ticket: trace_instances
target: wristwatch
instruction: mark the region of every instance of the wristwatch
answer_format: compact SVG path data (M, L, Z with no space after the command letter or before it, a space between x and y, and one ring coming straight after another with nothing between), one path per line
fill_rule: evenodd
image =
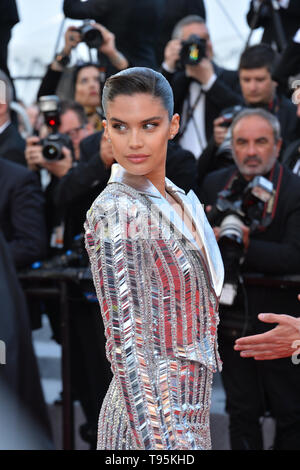
M70 56L62 53L56 55L55 60L57 63L63 67L65 67L69 64L70 60Z

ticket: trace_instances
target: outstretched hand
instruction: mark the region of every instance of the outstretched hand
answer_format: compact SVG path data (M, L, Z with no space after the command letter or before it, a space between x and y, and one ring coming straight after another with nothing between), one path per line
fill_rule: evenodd
M266 323L277 323L278 325L273 329L265 333L246 337L236 340L234 348L236 351L240 351L240 355L245 358L252 357L257 360L277 359L291 356L300 353L300 318L295 318L288 315L281 315L271 313L267 314L259 314L257 318Z

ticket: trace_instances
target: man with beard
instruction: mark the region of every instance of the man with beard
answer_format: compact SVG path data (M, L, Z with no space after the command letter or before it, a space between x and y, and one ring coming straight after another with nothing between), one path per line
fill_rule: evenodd
M260 418L268 411L276 421L276 432L274 449L287 450L298 449L300 440L300 374L289 358L256 361L252 358L242 358L234 346L235 340L239 337L265 332L272 327L257 318L259 312L294 312L295 317L300 316L299 305L289 291L276 286L245 283L245 274L251 274L257 277L299 274L300 258L300 189L298 177L277 162L281 144L279 121L272 114L262 109L246 109L239 113L232 123L232 139L233 157L236 165L208 174L198 192L201 202L207 206L208 214L218 240L225 267L225 286L234 286L229 255L238 254L235 282L236 292L229 300L229 295L233 291L223 289L220 304L219 348L223 364L222 377L227 399L227 409L230 419L230 430L231 446L233 450L262 450L263 445ZM216 214L216 201L222 199L236 204L240 200L245 201L245 190L250 183L258 185L253 179L257 176L264 176L264 187L273 185L268 202L254 203L259 213L247 211L244 207L239 213L235 212L235 230L239 226L240 237L236 244L229 240L222 231L227 213ZM239 214L244 211L248 214L248 219ZM253 224L255 217L259 223Z

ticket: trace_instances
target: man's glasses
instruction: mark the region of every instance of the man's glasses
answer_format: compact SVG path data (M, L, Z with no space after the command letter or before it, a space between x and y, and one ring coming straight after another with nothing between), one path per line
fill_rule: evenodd
M80 130L85 128L85 125L82 125L78 127L70 130L69 131L64 133L65 134L69 136L71 138L77 137Z

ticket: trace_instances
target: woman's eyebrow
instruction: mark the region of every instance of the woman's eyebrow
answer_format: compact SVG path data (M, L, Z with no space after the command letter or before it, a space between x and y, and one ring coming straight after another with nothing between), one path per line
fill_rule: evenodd
M157 120L161 120L163 118L160 116L155 116L148 118L140 122L145 123L151 121Z
M162 118L161 116L153 116L141 121L141 123L146 123L150 121L159 120L163 119ZM110 120L110 121L119 122L123 124L126 124L126 122L121 119L115 117L111 117Z
M125 124L126 124L126 122L118 118L112 117L111 116L110 121L114 121L119 122Z

